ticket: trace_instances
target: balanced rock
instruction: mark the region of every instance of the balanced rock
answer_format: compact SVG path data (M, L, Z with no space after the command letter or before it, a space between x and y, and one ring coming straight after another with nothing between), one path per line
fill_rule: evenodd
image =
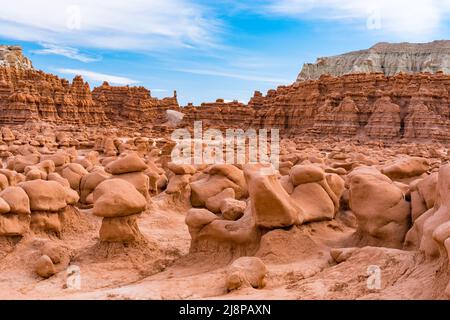
M108 242L126 242L138 240L142 237L139 231L137 223L137 216L147 207L147 202L144 196L136 190L132 184L120 179L109 179L100 183L95 189L93 195L94 206L93 209L93 214L102 218L102 225L100 231L100 240Z
M132 184L120 179L109 179L100 183L95 189L93 195L94 205L93 210L93 214L100 217L106 217L111 218L127 216L140 213L145 210L147 203L145 197L140 194Z

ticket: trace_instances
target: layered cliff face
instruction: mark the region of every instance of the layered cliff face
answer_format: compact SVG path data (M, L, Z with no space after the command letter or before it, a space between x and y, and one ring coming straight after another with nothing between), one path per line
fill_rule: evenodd
M247 105L235 102L226 103L219 99L216 103L205 103L198 107L190 106L181 109L185 116L181 126L192 126L195 120L202 120L205 127L213 126L220 129L233 128L247 129L252 128L279 128L282 134L295 135L311 134L320 136L351 137L388 140L405 138L410 139L425 139L450 140L450 97L450 75L440 74L399 74L389 78L380 73L370 74L352 74L339 77L323 76L318 80L305 81L288 86L281 86L274 90L269 90L266 96L257 91Z
M95 88L92 93L94 99L98 104L103 106L107 118L113 121L118 121L149 122L160 124L167 121L166 116L166 110L170 109L175 110L179 110L178 102L176 98L176 94L171 98L165 98L161 100L156 98L152 97L150 91L143 87L133 87L125 86L119 87L111 86L105 81L102 86Z
M301 81L288 86L281 86L274 90L269 90L266 95L256 92L247 105L236 101L227 103L222 98L212 103L204 103L196 107L192 104L180 109L175 92L173 97L158 99L151 96L151 92L143 87L115 87L105 83L91 91L88 84L80 77L75 77L72 82L32 69L12 67L0 67L0 124L19 124L30 121L43 121L61 124L132 126L145 127L157 132L166 132L171 129L167 115L168 110L183 112L184 118L177 123L178 127L192 127L195 121L202 120L204 128L213 127L221 129L236 128L242 129L279 128L282 134L364 138L390 140L409 139L450 141L450 76L442 72L410 74L402 73L387 77L384 73L358 73L334 77L326 74L315 80Z
M185 115L181 124L181 126L191 126L196 121L201 120L204 127L212 127L221 129L234 128L246 128L250 126L254 120L255 112L253 108L249 107L242 103L236 101L230 102L226 102L222 99L217 99L217 102L207 103L203 103L199 106L188 105L181 110Z
M75 77L71 83L56 76L32 69L5 67L0 68L0 123L13 124L19 124L29 121L43 121L61 124L75 124L94 125L111 123L116 125L130 121L141 123L159 124L167 121L165 111L169 109L179 110L179 106L176 97L161 99L153 98L147 89L140 87L111 87L106 83L91 91L88 83L79 76Z
M0 67L10 67L24 69L33 69L31 61L23 55L21 47L17 46L8 46L0 45Z
M339 77L323 76L318 80L296 83L290 86L282 86L268 92L264 98L258 91L249 103L249 107L255 110L254 120L250 125L260 127L276 127L288 134L309 134L348 137L354 136L388 140L401 138L450 140L450 123L449 112L450 76L441 73L433 74L400 74L388 78L379 72L369 74L352 74Z
M82 77L76 77L71 84L66 80L61 79L53 75L31 69L7 68L0 68L0 123L18 124L28 121L44 121L60 123L77 124L100 124L108 122L102 107L93 101L89 85L83 81Z
M435 73L441 71L445 73L450 73L450 41L436 41L429 43L418 44L410 43L400 43L396 44L386 43L379 43L369 49L365 50L351 52L337 56L318 58L315 64L309 63L304 65L302 70L298 77L297 81L301 81L313 79L318 79L322 75L327 75L340 76L352 73L363 73L381 72L388 76L392 76L400 72L409 73L415 73L426 72Z

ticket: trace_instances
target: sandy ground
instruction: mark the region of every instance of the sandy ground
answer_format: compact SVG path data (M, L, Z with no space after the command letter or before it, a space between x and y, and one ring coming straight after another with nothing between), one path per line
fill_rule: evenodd
M189 258L190 237L185 221L184 208L168 203L167 196L163 194L153 199L153 207L140 217L139 227L147 240L132 245L116 244L99 244L98 237L100 219L91 215L88 210L82 210L77 214L73 228L65 233L61 239L44 235L29 236L15 242L2 240L0 244L3 253L0 259L0 299L441 299L448 279L445 263L438 261L427 262L419 253L394 249L370 247L348 249L344 259L338 265L330 255L330 249L341 247L347 237L354 231L339 220L313 223L288 230L276 230L264 236L257 254L265 263L268 269L266 286L262 289L245 288L228 293L225 284L226 266ZM71 264L79 266L81 273L81 289L66 289L66 268L62 269L54 276L45 280L33 273L33 263L39 256L39 249L49 241L62 245L67 249L66 254ZM369 289L367 283L369 276L367 269L372 265L378 266L381 271L381 289Z

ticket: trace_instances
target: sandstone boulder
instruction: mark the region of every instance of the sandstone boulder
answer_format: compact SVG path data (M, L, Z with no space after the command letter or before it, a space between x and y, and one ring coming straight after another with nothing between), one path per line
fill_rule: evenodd
M33 211L42 211L57 212L61 210L67 206L67 201L69 194L68 190L62 186L57 182L53 181L37 180L30 181L24 182L19 185L27 194L30 201L30 209Z
M112 218L117 217L122 217L140 213L146 209L147 202L144 196L136 190L136 188L130 183L120 179L109 179L100 183L95 189L93 194L94 200L93 214L100 217Z
M35 267L35 272L40 276L44 278L48 278L52 276L56 273L54 265L51 259L46 255L42 255L37 261Z
M303 212L301 208L289 195L281 185L279 181L275 175L268 175L262 171L264 167L260 165L245 165L244 170L245 176L247 180L249 193L251 201L251 207L257 226L271 229L276 228L287 227L296 224L301 224L303 221Z
M226 198L221 201L220 206L220 212L221 212L224 219L228 220L235 221L241 218L244 214L246 207L246 202L238 200L231 198Z
M401 248L407 231L410 224L410 205L405 199L401 190L388 178L380 173L371 169L369 170L363 168L360 170L356 170L346 179L349 186L349 205L356 217L358 222L358 228L355 235L357 241L361 245L384 246L388 247Z
M8 187L1 192L0 193L0 197L9 205L11 213L22 215L27 215L31 214L30 203L29 197L22 187Z
M243 287L251 287L259 289L264 287L265 283L265 277L267 272L267 268L261 259L256 257L241 257L234 261L227 269L227 274L226 285L228 292Z
M208 199L207 200L205 204L206 208L212 212L217 214L221 212L220 208L221 206L222 201L226 199L235 199L235 194L234 189L230 188L227 188L222 191L216 195Z
M416 157L409 157L407 158L399 159L393 163L382 168L381 172L392 179L400 179L413 177L421 175L429 170L429 163L427 159Z
M118 159L111 162L105 167L105 171L112 174L116 175L120 174L136 172L144 171L147 167L146 163L139 157L137 153L130 153L128 154L122 154Z

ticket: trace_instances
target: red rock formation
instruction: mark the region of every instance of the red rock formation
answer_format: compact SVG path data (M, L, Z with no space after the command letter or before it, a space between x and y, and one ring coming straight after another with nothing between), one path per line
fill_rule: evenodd
M106 81L101 86L94 89L92 93L95 101L99 104L103 104L106 116L113 121L131 121L140 123L145 122L145 123L152 122L160 124L166 121L165 116L165 111L169 109L179 110L179 106L175 95L171 98L159 99L152 97L150 91L143 87L131 87L127 86L117 87L110 86Z
M89 86L81 77L76 77L71 85L65 80L41 71L10 68L0 68L0 108L2 111L0 117L0 122L5 123L22 123L26 121L41 120L50 122L67 123L101 124L107 121L103 109L95 104L92 98Z
M446 118L441 116L430 110L424 102L424 97L417 95L411 99L408 109L408 114L405 118L405 130L404 137L413 139L414 138L426 138L431 137L435 139L443 139L447 138L445 134L450 121Z
M359 132L375 139L410 138L414 137L424 139L433 138L443 140L450 140L450 132L447 126L450 84L450 76L441 73L435 74L399 74L393 77L386 77L378 72L370 74L352 74L339 77L323 76L318 80L305 81L288 86L281 86L274 90L269 90L264 98L257 92L248 104L257 112L251 125L257 127L278 127L286 133L296 134L313 133L324 135L339 135L343 136L352 135ZM431 135L422 129L422 134L413 134L416 122L419 130L424 125L412 120L409 112L414 112L415 107L408 108L416 103L414 99L419 99L434 116L427 120L426 128L435 128Z
M400 118L400 107L396 104L392 102L389 96L388 96L377 99L373 106L373 111L367 125L367 133L369 137L376 138L384 138L388 139L397 137L399 136L401 119Z
M287 86L281 86L274 90L269 90L265 96L257 91L247 105L235 101L227 104L222 98L213 103L204 103L197 107L190 105L181 109L178 104L176 95L162 100L152 97L150 91L142 87L113 87L105 83L91 92L88 84L76 76L72 83L41 71L12 68L0 68L0 123L15 124L31 121L44 121L58 123L96 125L110 123L119 126L123 124L135 125L140 124L161 132L167 132L167 109L182 111L186 115L179 126L191 127L196 120L202 120L204 128L215 127L222 129L231 128L277 128L286 134L307 134L349 137L355 136L389 140L396 139L434 139L443 141L450 140L450 130L448 124L450 116L449 104L450 76L442 73L432 74L399 74L393 77L387 77L380 73L364 74L351 74L340 77L323 76L318 80L304 81Z
M450 131L446 125L449 118L449 104L450 76L442 74L399 74L393 77L387 77L380 73L352 74L339 77L323 76L318 80L305 81L286 86L281 86L274 90L268 90L266 97L257 91L247 106L236 102L226 103L220 99L213 103L205 103L198 107L189 105L183 109L185 116L181 126L192 126L195 120L202 120L204 127L214 126L222 129L229 128L277 128L287 134L308 134L350 137L356 135L376 139L393 139L408 138L450 140ZM427 108L429 116L425 118L417 110L417 98Z
M217 99L216 102L208 103L203 103L199 106L189 105L182 110L185 114L183 121L182 126L192 126L194 122L199 120L203 121L203 127L212 127L225 129L228 128L244 128L249 127L254 118L255 110L252 108L247 106L242 103L235 101L227 103L222 99Z
M76 76L71 84L66 79L61 79L56 76L32 69L0 68L0 123L11 124L19 124L28 121L44 121L62 124L74 124L95 125L127 120L143 123L156 123L160 124L166 121L164 112L169 109L180 110L176 97L161 99L153 98L148 90L142 87L112 87L105 83L100 87L91 91L88 83L83 81L81 76Z
M358 116L359 110L352 98L348 96L346 97L339 103L339 95L326 100L324 104L318 110L318 114L316 115L312 132L320 134L336 133L343 136L355 136L359 127L359 118Z

